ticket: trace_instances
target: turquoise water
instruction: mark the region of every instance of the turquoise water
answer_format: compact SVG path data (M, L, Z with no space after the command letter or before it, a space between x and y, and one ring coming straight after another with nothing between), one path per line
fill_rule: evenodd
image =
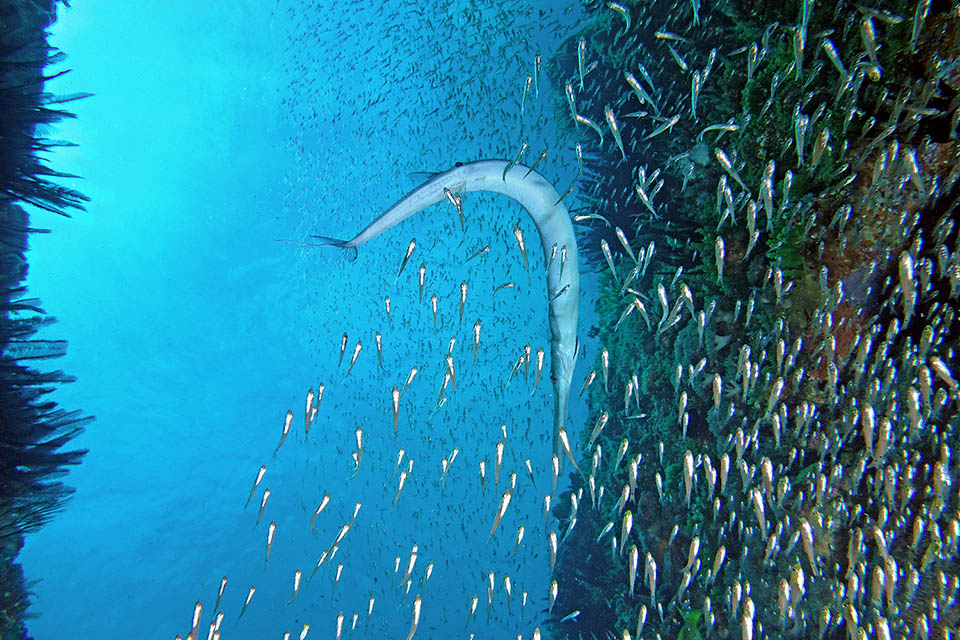
M478 633L478 637L529 637L547 606L550 567L542 499L550 490L552 396L546 370L537 388L532 370L507 381L524 344L550 349L543 277L525 273L511 230L519 219L535 264L541 258L534 228L520 207L503 196L464 195L465 233L448 204L435 206L360 249L356 262L338 251L285 244L315 234L349 237L423 179L414 172L444 170L459 161L513 156L524 139L530 142L528 161L550 148L542 172L563 192L577 174L576 155L554 128L554 91L543 72L539 99L529 98L520 116L520 95L538 50L546 61L579 19L576 8L516 2L420 5L247 3L174 1L148 7L132 2L75 3L53 28L53 44L68 53L71 72L49 89L57 92L90 91L97 95L74 106L79 119L61 125L54 136L80 144L58 152L55 166L84 178L68 182L92 198L91 210L73 218L37 220L55 232L32 238L29 288L60 321L48 333L70 339L69 355L57 364L79 380L57 392L57 402L98 416L77 444L91 452L68 480L78 491L66 511L28 540L21 557L28 577L37 580L30 631L37 638L115 637L168 638L189 633L195 602L204 604L199 634L206 638L222 576L228 579L221 603L223 638L278 638L310 626L310 637L334 637L340 612L346 638L358 613L354 637L407 637L417 595L423 604L417 639ZM402 400L398 437L394 439L389 390L403 385L412 366L419 372ZM304 435L304 398L322 382L326 388L308 439ZM436 411L451 337L458 384ZM358 504L363 505L334 557L306 581ZM496 534L487 537L511 472L518 488ZM396 506L398 451L414 464ZM592 287L586 283L581 304L581 339L590 325ZM574 396L596 351L589 346L574 376ZM495 488L493 470L497 441L505 441L503 468ZM274 457L288 408L294 412L292 432ZM243 508L260 464L268 471L249 506ZM483 333L476 365L472 362L473 324L479 320ZM585 420L585 403L574 400L570 433ZM268 523L278 526L268 566L264 562ZM415 236L416 251L399 279L398 264ZM355 474L356 427L363 429L363 458ZM457 316L460 282L469 283L462 323ZM415 544L419 553L407 587L401 580ZM418 301L417 266L428 269L423 301ZM441 461L459 449L441 489ZM260 524L254 524L265 487L272 491ZM344 374L358 339L364 346L348 378ZM378 368L374 332L383 336L383 368ZM327 493L331 500L310 530L311 516ZM473 595L480 597L474 620L464 627ZM439 316L435 330L428 300L438 296ZM489 573L495 580L492 609L486 610ZM257 590L245 614L237 619L251 585ZM481 259L465 260L486 243L493 249ZM338 366L342 334L349 335L343 364ZM299 568L304 578L294 602L294 574ZM512 552L520 524L526 533L517 553ZM495 287L510 280L517 284L492 296ZM477 465L488 465L484 490Z

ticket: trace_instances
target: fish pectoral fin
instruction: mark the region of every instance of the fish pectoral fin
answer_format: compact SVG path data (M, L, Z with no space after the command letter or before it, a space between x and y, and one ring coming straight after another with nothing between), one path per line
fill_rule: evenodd
M466 192L466 181L461 181L459 182L453 183L445 186L449 191L456 195L460 195Z

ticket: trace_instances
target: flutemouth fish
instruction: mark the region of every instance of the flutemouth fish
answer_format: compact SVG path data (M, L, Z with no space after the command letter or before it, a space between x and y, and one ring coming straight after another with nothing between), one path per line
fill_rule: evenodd
M570 387L579 344L577 337L579 302L579 277L577 243L569 213L553 185L536 171L519 164L512 164L505 160L484 160L468 163L459 163L450 170L435 175L391 206L352 239L346 240L317 236L322 242L316 245L352 249L373 239L413 215L446 198L445 192L457 193L487 191L503 194L517 201L531 217L538 231L545 256L549 256L553 247L567 247L566 267L559 261L550 261L547 270L547 292L549 322L551 330L551 379L554 390L554 452L560 457L562 449L559 433L565 428Z

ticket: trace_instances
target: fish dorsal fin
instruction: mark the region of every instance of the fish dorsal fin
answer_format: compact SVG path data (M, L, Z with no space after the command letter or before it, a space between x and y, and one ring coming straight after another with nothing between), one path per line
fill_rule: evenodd
M420 183L425 182L433 178L439 174L439 172L420 171L416 172L412 172L408 174L411 179L419 184Z

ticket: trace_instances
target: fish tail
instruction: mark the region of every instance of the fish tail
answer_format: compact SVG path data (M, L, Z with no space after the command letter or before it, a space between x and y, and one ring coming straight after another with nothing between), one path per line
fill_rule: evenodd
M322 236L313 235L312 237L322 241L320 242L306 242L282 239L276 241L299 246L312 247L321 247L332 246L345 249L353 248L353 259L356 259L357 250L355 246L350 246L348 241Z
M352 261L356 260L358 253L356 246L351 246L348 241L325 236L314 235L310 237L320 240L321 242L308 246L316 246L320 247L327 246L331 246L343 249L353 249L352 254L350 254L350 260Z
M317 235L310 236L319 240L322 242L316 244L316 246L334 246L340 248L347 248L347 241L342 240L330 237Z

